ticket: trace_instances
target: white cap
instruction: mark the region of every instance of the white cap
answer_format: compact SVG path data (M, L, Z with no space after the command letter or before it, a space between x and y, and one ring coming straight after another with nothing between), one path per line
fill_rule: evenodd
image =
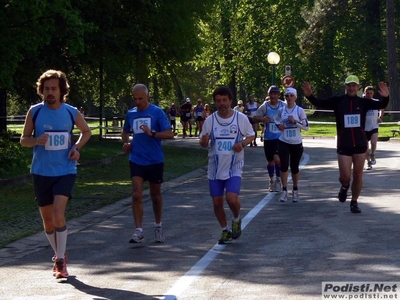
M190 98L186 98L186 102L190 103L189 102L191 101Z
M294 88L289 87L289 88L286 89L284 93L284 95L290 94L294 94L296 98L297 96L297 90Z

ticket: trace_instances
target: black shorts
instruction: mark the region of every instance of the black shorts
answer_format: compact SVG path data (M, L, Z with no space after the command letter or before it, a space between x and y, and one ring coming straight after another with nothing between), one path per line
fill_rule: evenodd
M276 140L264 140L264 153L266 158L268 162L270 162L274 160L274 155L278 155L279 153L279 139L274 139Z
M341 155L350 156L351 156L355 154L360 154L365 153L368 147L366 146L360 146L356 147L347 148L343 147L339 147L337 150L337 153Z
M203 117L199 116L197 117L196 117L195 121L203 121Z
M186 123L190 121L189 120L191 119L191 117L181 116L181 121L182 123Z
M176 125L176 120L170 120L170 124L172 125Z
M33 182L34 188L35 200L38 204L41 207L53 204L54 200L54 196L58 195L62 195L71 198L72 190L76 180L76 174L70 174L56 177L44 176L33 174Z
M376 128L370 131L365 131L366 136L368 141L370 141L373 134L378 133L378 128Z
M248 117L248 119L250 123L251 124L255 124L255 122L254 122L252 117Z
M164 163L162 163L150 165L142 166L144 165L139 165L130 161L129 160L130 168L131 178L136 176L140 177L144 179L144 181L148 181L152 183L162 183L163 181L163 175Z

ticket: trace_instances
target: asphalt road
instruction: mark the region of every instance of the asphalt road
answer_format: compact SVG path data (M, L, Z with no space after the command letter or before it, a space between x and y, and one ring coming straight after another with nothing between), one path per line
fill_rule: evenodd
M134 230L129 198L69 222L68 252L70 277L64 281L56 281L52 275L52 252L43 233L20 240L0 250L0 299L239 299L321 299L321 283L325 281L364 282L398 282L400 277L399 256L400 222L399 183L400 155L398 143L380 142L376 156L377 162L372 171L365 171L363 191L359 201L362 214L350 214L349 202L341 203L336 199L339 188L334 140L305 139L299 188L300 201L280 203L278 194L269 192L266 165L262 147L246 147L245 164L240 199L242 204L243 232L239 239L228 245L217 245L221 230L214 215L204 168L163 184L164 214L163 223L166 239L165 244L154 244L153 239L153 215L150 201L145 201L144 231L146 242L138 245L127 243ZM197 147L197 139L167 141L178 146ZM288 189L293 188L290 181Z

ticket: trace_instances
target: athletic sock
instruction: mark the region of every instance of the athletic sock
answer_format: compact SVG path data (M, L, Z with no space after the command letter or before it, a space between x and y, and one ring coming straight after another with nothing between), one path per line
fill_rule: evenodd
M57 258L64 258L65 252L66 252L67 236L68 233L67 226L65 226L61 228L55 228L56 242L57 247L56 252Z
M271 178L273 178L274 174L274 166L272 165L267 165L267 170L270 177Z
M51 246L55 253L56 253L56 247L57 249L56 243L56 239L54 230L51 232L45 232L45 234Z
M275 172L277 177L280 177L280 164L278 165L279 164L275 164Z

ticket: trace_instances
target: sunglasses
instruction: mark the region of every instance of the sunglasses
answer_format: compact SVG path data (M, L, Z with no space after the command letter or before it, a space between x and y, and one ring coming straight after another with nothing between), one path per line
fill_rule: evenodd
M285 94L285 97L294 97L296 95L292 94Z

